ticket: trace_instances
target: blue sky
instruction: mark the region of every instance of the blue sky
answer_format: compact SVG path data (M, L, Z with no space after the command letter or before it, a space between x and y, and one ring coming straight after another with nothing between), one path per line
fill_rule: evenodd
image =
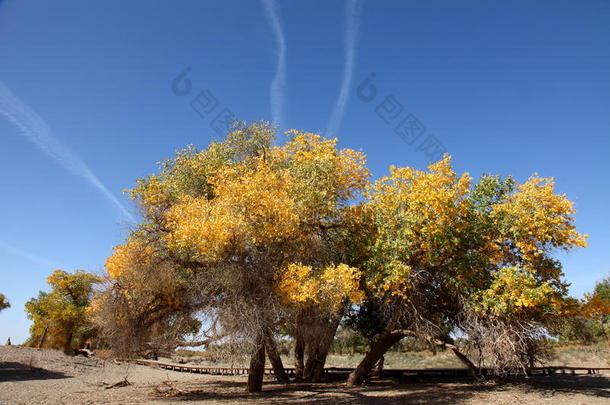
M45 287L45 278L54 268L102 271L105 259L123 239L136 211L121 191L156 169L156 163L189 143L203 148L216 137L214 117L227 109L243 120L277 120L282 129L297 128L336 134L344 147L363 148L376 177L385 174L390 164L424 168L429 158L420 145L433 139L452 154L458 171L467 171L477 178L482 173L512 174L523 181L532 173L556 177L558 189L576 202L578 230L590 234L590 247L560 255L573 295L580 296L610 269L608 148L610 144L610 3L606 1L514 1L508 2L374 1L216 1L149 2L141 1L0 1L0 273L0 292L7 294L13 307L0 313L0 343L10 336L15 343L25 340L29 324L23 309L24 302ZM426 129L406 142L393 131L410 114ZM215 101L215 109L201 117L190 104L204 89ZM187 68L192 91L183 97L172 92L172 81ZM367 102L356 88L370 76L377 95Z

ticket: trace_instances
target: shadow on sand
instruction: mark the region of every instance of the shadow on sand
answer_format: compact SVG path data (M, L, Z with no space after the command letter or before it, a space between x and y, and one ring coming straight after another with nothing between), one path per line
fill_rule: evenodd
M395 404L435 404L444 405L461 403L480 393L492 393L516 388L525 392L535 392L545 397L560 393L580 394L610 399L610 379L602 376L576 375L555 375L498 383L455 382L451 383L426 382L396 385L386 380L373 382L364 387L348 388L339 383L303 384L294 384L283 385L275 383L266 383L262 393L250 394L245 392L245 382L237 382L233 380L219 380L202 383L191 383L186 390L182 386L180 391L164 397L168 403L179 403L183 401L201 401L205 400L228 401L259 401L263 403L278 403L297 402L301 404L315 404L358 403L391 405Z
M68 378L65 374L34 367L26 364L15 362L0 362L0 382L15 381L40 380L53 379Z

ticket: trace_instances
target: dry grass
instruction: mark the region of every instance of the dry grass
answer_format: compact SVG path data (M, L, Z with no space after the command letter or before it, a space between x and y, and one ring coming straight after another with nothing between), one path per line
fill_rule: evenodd
M548 365L567 366L609 367L610 363L610 349L606 342L588 346L578 345L555 345L554 350L554 356L549 360ZM451 351L440 351L435 354L430 351L420 351L418 352L390 352L385 355L385 368L415 368L460 368L464 366ZM185 362L207 366L247 367L248 357L231 357L224 358L220 356L216 352L210 353L203 352L199 355L195 355L191 351L187 357L183 351L181 356L172 357L173 361ZM343 355L339 354L330 354L327 359L326 367L354 367L363 359L364 354ZM294 359L290 356L283 355L282 359L286 367L293 367Z
M580 345L564 345L555 347L554 356L550 361L553 365L601 367L610 367L610 349L607 342L602 343L588 346Z

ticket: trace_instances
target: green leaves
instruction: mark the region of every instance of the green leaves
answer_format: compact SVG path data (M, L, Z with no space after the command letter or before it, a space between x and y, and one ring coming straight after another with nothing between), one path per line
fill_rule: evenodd
M49 328L50 335L49 344L53 347L62 347L65 343L65 335L74 332L88 323L87 312L92 296L94 284L100 281L99 277L81 270L70 273L60 270L55 270L47 279L51 289L49 293L41 291L37 298L30 299L25 305L28 318L34 321L30 329L32 335L29 341L34 341L41 336L45 328Z
M2 310L10 307L10 304L6 298L3 294L0 294L0 311Z

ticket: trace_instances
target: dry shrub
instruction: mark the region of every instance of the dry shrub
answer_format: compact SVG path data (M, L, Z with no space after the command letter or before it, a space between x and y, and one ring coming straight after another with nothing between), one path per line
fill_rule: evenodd
M546 329L542 324L535 322L512 320L507 320L475 312L469 311L459 325L461 332L468 337L461 340L461 344L470 358L478 367L487 369L492 376L505 376L528 373L528 369L544 363L552 357L551 347Z

